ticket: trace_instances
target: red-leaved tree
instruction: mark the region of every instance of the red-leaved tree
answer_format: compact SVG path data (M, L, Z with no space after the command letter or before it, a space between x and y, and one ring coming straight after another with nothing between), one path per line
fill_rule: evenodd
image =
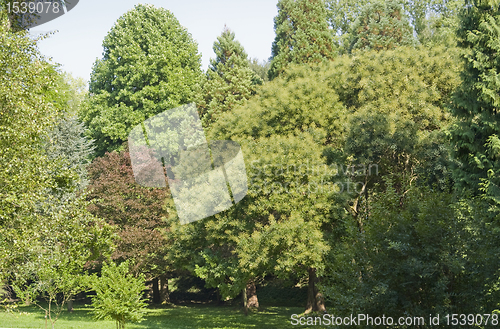
M118 152L114 151L94 160L88 167L88 172L90 183L88 187L89 193L89 201L93 201L88 209L91 213L104 219L110 224L115 226L117 230L116 249L112 255L113 259L119 262L127 260L131 260L131 271L136 274L144 273L147 279L152 281L153 289L153 302L160 302L168 300L168 280L169 265L165 258L168 248L168 242L165 234L168 229L165 219L168 215L165 203L170 194L166 188L150 188L141 186L135 182L129 152Z

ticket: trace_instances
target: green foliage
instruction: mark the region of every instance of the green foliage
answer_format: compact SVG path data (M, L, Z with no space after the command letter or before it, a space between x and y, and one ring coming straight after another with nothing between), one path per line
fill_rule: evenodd
M352 38L350 50L359 49L365 50L369 49L378 50L383 50L392 49L399 46L413 46L415 42L410 25L406 17L404 16L403 9L396 0L389 1L376 1L364 6L352 26Z
M415 174L418 167L424 166L429 170L419 178L430 183L439 183L441 189L446 188L446 179L451 175L448 167L451 163L447 149L441 146L445 141L444 129L448 127L452 121L445 108L450 103L452 92L459 83L459 66L456 50L443 48L428 49L424 47L415 49L404 47L400 47L392 51L377 52L373 51L352 58L344 57L333 64L331 80L340 96L340 101L347 105L351 114L347 120L344 149L348 156L352 157L353 163L377 164L381 175L388 173L402 175ZM368 187L380 177L373 176L367 177Z
M244 105L224 114L212 127L209 137L213 139L230 139L240 143L245 157L249 187L248 195L231 210L220 214L215 219L203 221L206 229L201 235L206 241L196 239L211 250L204 253L207 257L199 263L197 271L212 280L221 279L212 285L219 287L227 285L242 288L247 280L258 278L270 273L286 278L302 278L307 275L310 267L321 269L324 265L322 259L329 246L325 244L324 234L341 234L343 225L337 221L342 215L337 203L332 204L334 188L331 175L332 169L326 167L326 158L322 157L325 145L340 145L344 108L339 104L337 95L331 93L324 78L322 66L312 69L304 67L292 67L286 74L264 85L255 96ZM308 232L310 239L304 239L304 232ZM226 265L213 268L212 263ZM195 232L201 229L196 227Z
M461 17L461 26L459 32L459 45L464 49L463 58L465 69L462 76L463 80L462 85L457 89L452 113L458 120L452 131L452 138L455 149L455 155L461 163L455 172L459 188L469 190L476 194L480 191L493 202L500 203L500 157L498 136L500 136L500 114L498 110L500 103L500 97L498 91L500 84L497 77L499 69L498 54L500 45L496 42L500 36L500 11L497 4L493 5L486 1L475 1L470 4Z
M270 61L265 61L259 62L258 58L254 58L250 60L249 61L249 66L260 79L264 82L270 81L269 80L268 73L270 66Z
M79 77L74 77L68 73L62 73L61 77L65 83L61 86L65 89L62 90L67 94L67 103L66 112L71 116L77 115L84 100L87 95L88 91L88 87L87 83L83 78Z
M56 93L56 87L57 73L44 59L37 49L37 40L28 37L25 32L14 33L7 31L7 21L3 18L0 25L0 179L2 183L0 189L0 227L19 217L21 213L28 214L38 200L43 199L43 192L45 188L51 185L47 169L53 165L45 158L40 146L47 130L54 125L60 110L50 100L49 92Z
M45 311L46 315L54 325L63 309L66 302L79 292L85 289L85 280L84 267L86 263L102 254L106 255L109 251L111 244L111 229L97 218L90 215L85 209L88 204L84 201L84 196L74 197L63 201L52 195L48 200L38 206L30 221L21 225L14 230L6 228L1 252L9 252L9 263L4 268L17 295L26 303L34 302ZM48 303L46 307L37 301L37 297L43 297Z
M458 27L458 14L460 10L464 5L464 0L401 0L396 2L402 6L404 15L407 17L411 25L412 34L416 35L420 44L432 46L446 45L454 47L456 43L455 31ZM329 24L332 29L334 41L338 47L341 53L345 53L349 49L351 36L351 27L360 15L365 5L372 5L378 1L358 0L327 0L327 15Z
M426 0L422 1L416 0L407 0L402 2L406 12L421 44L432 46L445 45L454 47L456 44L456 31L459 25L459 13L465 5L465 0Z
M351 25L355 22L358 16L360 15L362 8L370 2L369 0L326 0L327 12L327 17L330 28L331 27L333 34L337 37L337 41L339 41L338 37L349 33L351 29Z
M62 149L68 151L73 145L61 145L67 141L57 137L51 147L47 145L49 132L54 130L64 111L69 107L70 89L61 74L40 55L37 48L37 40L30 39L25 32L13 33L7 30L6 21L2 20L0 33L0 195L0 277L7 278L19 296L25 296L24 303L41 296L48 300L47 316L54 324L65 302L81 289L79 278L87 261L110 247L110 230L102 222L85 211L86 205L83 197L72 194L78 175L73 166L75 157L64 161L61 155ZM66 197L58 193L50 193L60 188ZM57 304L53 313L53 301Z
M325 66L318 66L312 69L306 67L292 66L281 79L276 79L264 86L255 97L251 99L243 106L236 108L230 113L223 115L213 126L213 131L209 132L208 139L232 139L239 142L244 140L251 141L258 138L270 138L277 135L282 136L299 135L306 131L311 133L314 137L315 142L325 145L341 146L341 137L344 131L343 124L345 120L345 107L339 103L337 94L331 92L327 78Z
M48 135L48 139L45 146L49 161L62 161L62 168L58 168L57 172L65 171L69 170L77 174L78 178L64 186L58 186L59 190L63 189L67 191L78 190L83 190L88 183L86 166L90 163L90 157L94 149L93 144L85 135L86 130L82 123L78 121L76 116L61 118L56 126Z
M404 193L398 193L390 179L385 182L387 187L385 191L374 195L370 205L370 214L357 241L358 254L355 258L360 276L357 306L359 310L375 314L397 315L403 313L411 314L446 313L463 313L477 310L486 292L477 279L472 280L469 276L475 270L471 265L478 256L474 247L477 232L474 217L460 217L454 208L452 197L448 194L406 186ZM476 273L484 278L486 273Z
M363 221L360 213L367 210L366 193L371 192L382 175L395 174L400 185L403 179L415 179L416 174L422 174L418 182L430 185L438 183L441 189L448 188L448 151L440 145L445 139L443 131L451 121L444 108L450 101L453 88L459 84L458 65L455 54L449 50L400 47L396 50L381 52L365 52L354 57L343 56L329 64L311 68L292 67L280 77L263 86L255 97L246 104L220 117L209 134L210 139L233 139L243 146L250 185L248 196L238 206L244 211L233 215L246 224L232 250L243 271L287 276L290 268L299 277L304 276L308 266L316 266L320 272L330 251L335 254L344 243L342 239L352 233L354 222L346 222L346 209L353 214L359 228ZM314 168L314 172L302 173L288 170L295 166L299 168ZM305 239L303 235L293 235L306 230L312 239ZM323 190L316 192L315 185L318 181ZM307 186L316 193L301 189Z
M246 54L241 44L235 38L235 33L226 28L214 43L213 49L217 57L210 60L210 66L201 83L201 88L197 98L197 104L200 117L205 127L209 126L219 117L221 113L228 111L237 106L242 104L256 92L256 85L262 84L262 81L252 70Z
M89 87L90 95L80 114L81 119L89 128L91 137L96 141L96 154L101 157L105 152L119 148L126 139L131 129L146 119L166 110L191 102L194 96L194 89L201 75L200 64L200 56L195 42L170 11L150 5L138 5L133 9L120 17L103 41L103 57L94 64Z
M276 36L272 46L272 50L271 63L269 71L269 79L273 79L283 73L286 67L291 64L314 63L318 63L333 58L334 54L332 39L328 26L326 18L326 8L323 0L280 0L277 5L278 9L278 14L274 19L274 27Z
M91 285L96 294L92 299L93 312L96 319L111 319L115 320L119 329L124 329L127 322L138 322L142 321L146 310L146 302L141 298L142 292L145 288L145 279L143 273L136 277L132 276L129 272L128 262L121 263L119 266L112 262L103 265L100 277L94 276Z

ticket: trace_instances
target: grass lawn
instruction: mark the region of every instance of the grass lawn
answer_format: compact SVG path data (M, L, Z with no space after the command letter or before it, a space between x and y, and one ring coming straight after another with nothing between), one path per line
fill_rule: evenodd
M159 328L163 329L202 328L220 329L247 328L272 328L276 329L285 328L308 328L304 326L292 326L289 317L293 314L301 314L304 309L300 307L263 307L260 311L251 313L246 317L239 307L192 304L187 306L170 306L162 308L150 308L144 321L140 323L126 325L126 329ZM75 304L74 313L63 312L55 325L55 329L112 329L116 328L114 321L93 321L89 306ZM0 312L0 328L45 328L44 312L35 306L29 307L21 307L13 313ZM51 328L49 322L47 328ZM321 328L317 326L313 328Z

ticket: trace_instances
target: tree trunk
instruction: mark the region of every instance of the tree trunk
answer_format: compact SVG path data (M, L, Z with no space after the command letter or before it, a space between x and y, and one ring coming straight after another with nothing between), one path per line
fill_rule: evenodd
M168 282L168 278L165 276L160 276L160 285L159 289L160 291L160 295L161 303L166 302L166 303L170 303L169 293Z
M242 293L242 298L244 310L245 316L249 315L248 314L248 310L247 297L247 291L246 287L244 287Z
M317 312L322 313L326 312L326 307L325 307L323 295L319 292L315 284L319 281L316 275L316 268L309 268L308 272L309 272L308 292L307 293L308 298L305 313L307 314L311 312Z
M247 302L247 307L250 308L259 308L259 304L257 295L256 290L256 285L254 281L250 280L247 284L246 288Z
M248 309L252 309L259 308L259 304L258 299L256 292L256 285L254 281L250 280L246 285L247 286L243 289L242 296L245 315L248 315Z
M153 303L158 304L162 303L161 302L159 287L159 278L154 278L152 281L153 299Z
M73 299L69 299L67 302L67 308L68 312L72 313L73 311Z

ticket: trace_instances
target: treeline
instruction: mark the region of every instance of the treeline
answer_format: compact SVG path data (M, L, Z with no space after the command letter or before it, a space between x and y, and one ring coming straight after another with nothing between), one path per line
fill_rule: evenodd
M234 34L227 26L214 43L215 56L206 72L202 71L196 42L169 10L141 4L119 18L103 41L103 57L94 64L87 94L78 83L48 64L24 32L12 32L4 14L0 50L0 145L0 180L1 280L27 303L43 295L53 301L70 300L76 293L90 289L101 292L95 299L97 309L113 298L113 274L122 278L120 285L132 294L148 280L152 283L152 302L168 301L168 279L181 276L195 276L204 280L207 288L216 288L221 301L243 296L245 310L259 306L258 287L272 278L290 286L308 286L305 312L326 312L338 314L364 313L372 315L487 314L499 309L499 267L500 129L498 68L500 11L497 1L418 1L280 0L274 21L276 36L268 63L250 59ZM168 189L142 187L135 182L126 141L132 128L154 115L194 101L209 140L234 140L241 145L246 164L249 193L231 209L191 224L181 225ZM138 300L123 321L138 320L143 301ZM103 309L98 315L119 318L116 312Z

